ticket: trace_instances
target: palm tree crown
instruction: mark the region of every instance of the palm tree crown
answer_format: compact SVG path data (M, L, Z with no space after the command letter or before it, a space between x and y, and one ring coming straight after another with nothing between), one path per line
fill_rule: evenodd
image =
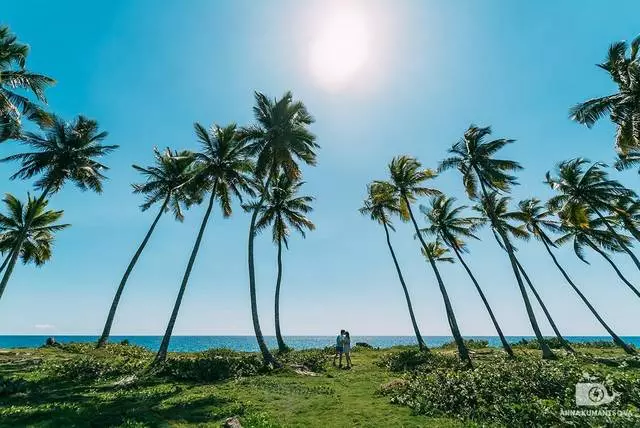
M424 181L435 178L437 175L435 171L427 168L423 168L420 162L415 158L410 156L402 155L393 158L388 167L391 179L391 183L400 197L400 209L404 216L409 210L409 204L415 200L417 196L434 196L440 194L439 190L423 186ZM384 182L377 181L377 185L384 185Z
M381 224L387 225L390 229L394 230L390 215L398 215L401 219L406 221L408 219L403 214L400 208L400 198L393 186L385 182L373 182L367 186L367 197L359 211L363 215L367 215L373 220Z
M552 232L556 232L560 231L560 226L557 221L552 219L552 211L545 207L539 199L535 198L521 200L518 205L518 210L513 213L513 218L523 223L521 227L525 229L537 239L542 240L549 245L555 246L554 241L547 235L546 231Z
M428 227L421 229L422 233L433 235L440 237L446 245L455 248L460 251L465 251L466 249L464 242L465 238L480 239L474 234L478 229L483 226L485 220L475 217L462 217L461 212L468 207L464 206L454 207L456 199L440 195L432 198L428 207L420 205L420 209L428 223Z
M501 159L493 159L493 155L508 144L512 143L516 140L506 139L498 139L486 142L485 138L491 134L491 127L483 128L471 125L460 140L454 144L448 151L452 156L440 162L439 171L457 168L463 176L463 182L466 192L471 199L477 198L479 193L478 185L485 192L490 191L507 192L512 186L517 184L516 177L508 173L522 169L519 163L514 161Z
M518 214L509 211L509 197L499 197L496 191L480 198L480 203L472 208L480 213L488 219L492 229L495 233L508 239L509 234L517 238L524 239L528 239L529 235L527 231L522 227L514 226L511 222L519 219ZM502 244L499 238L497 243Z
M449 256L449 250L438 240L426 243L426 247L421 249L422 254L428 260L430 259L436 262L443 262L454 263L454 259Z

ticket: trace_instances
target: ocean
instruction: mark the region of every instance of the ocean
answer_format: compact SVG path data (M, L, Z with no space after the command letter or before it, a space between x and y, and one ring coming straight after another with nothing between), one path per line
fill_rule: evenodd
M200 351L215 348L224 348L239 351L259 351L255 337L251 336L173 336L170 343L169 351L180 352L189 352ZM76 342L96 342L99 336L61 335L57 336L23 335L0 335L0 349L15 348L35 348L43 345L48 337L54 337L57 342L65 343ZM359 342L365 342L374 347L385 348L397 345L411 345L416 343L414 336L358 336L352 335L352 344ZM285 336L285 342L294 349L321 348L327 346L332 346L335 342L335 336ZM132 344L139 345L154 351L159 347L162 336L112 336L109 341L116 343L126 339ZM429 347L437 347L452 340L451 336L424 336L423 338ZM573 342L604 341L612 341L609 336L566 336L567 340ZM466 336L465 339L487 340L491 346L500 347L498 336ZM640 347L640 336L621 337L628 343ZM277 348L276 336L265 336L269 348ZM516 342L522 339L532 339L532 336L507 336L508 342Z

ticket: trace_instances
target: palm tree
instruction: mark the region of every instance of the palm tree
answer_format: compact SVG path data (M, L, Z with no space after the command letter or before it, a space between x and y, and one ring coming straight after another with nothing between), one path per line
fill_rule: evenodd
M15 35L11 33L7 26L0 26L0 142L12 138L19 138L21 131L21 120L22 116L41 125L51 124L51 117L35 103L25 96L18 93L14 90L19 89L30 92L41 102L46 103L44 91L56 81L47 76L31 72L25 68L29 49L27 45L20 43Z
M591 213L588 207L581 205L568 205L564 210L559 213L562 221L561 226L561 230L564 234L554 242L560 245L573 241L574 252L582 262L589 264L585 257L584 248L589 247L603 257L612 267L620 279L633 291L636 296L640 297L640 291L625 277L612 259L607 255L607 251L614 252L620 252L622 251L618 240L609 231L598 228L602 222L591 218ZM629 238L623 235L618 235L618 239L628 240Z
M107 178L101 173L108 168L103 164L99 163L96 159L109 153L116 149L118 145L104 145L100 143L108 136L107 132L99 132L98 122L80 116L72 122L68 123L57 117L52 117L52 123L44 127L44 134L28 132L23 135L22 142L30 146L32 151L13 155L0 160L2 162L17 160L21 161L21 168L10 179L30 179L36 177L35 187L42 192L38 199L36 206L45 200L50 193L54 193L60 190L66 181L71 181L82 190L90 189L98 193L102 192L102 181ZM10 276L10 272L7 268L0 283L0 290L5 288ZM13 264L19 253L12 248L9 265ZM21 240L17 239L16 248L22 245Z
M471 279L487 310L505 351L510 357L514 356L513 350L506 339L488 302L478 282L461 254L468 251L463 239L480 239L474 234L484 223L483 219L472 217L464 217L460 214L467 206L454 207L455 199L440 195L432 198L429 207L419 206L425 216L428 226L420 231L424 234L434 235L451 248Z
M254 166L250 159L248 147L245 142L237 138L236 125L232 124L225 127L214 125L209 131L197 122L194 127L196 135L201 145L201 151L195 154L196 170L193 182L189 184L192 192L200 193L209 192L209 201L196 238L164 336L154 361L154 365L165 361L172 333L186 288L215 200L218 198L224 218L232 214L231 200L232 193L242 202L242 193L254 195L249 176Z
M259 215L255 226L256 234L272 224L272 238L277 247L277 264L278 268L275 295L275 328L279 351L284 353L289 349L285 343L281 334L279 310L280 290L282 274L282 243L288 250L288 238L290 234L290 228L297 230L302 236L306 238L306 230L315 230L315 225L305 215L312 211L310 204L314 198L309 196L298 196L298 192L304 182L293 180L283 173L275 177L270 189L266 190L265 201L259 209Z
M262 182L261 189L268 189L273 179L282 171L291 179L300 179L301 173L298 163L299 159L309 165L316 165L315 149L320 148L315 141L315 137L307 128L315 121L301 101L294 101L292 93L287 91L279 100L272 100L257 91L255 97L256 104L253 108L256 124L240 129L240 137L249 142L249 149L252 155L256 156L256 165L255 174L256 180ZM268 364L277 366L279 365L267 347L260 327L257 306L254 260L254 240L256 233L256 225L258 213L266 198L266 193L262 192L258 201L254 206L250 224L248 242L248 268L252 318L255 335L264 360Z
M513 226L510 221L514 219L512 213L508 212L509 197L498 197L497 192L493 192L486 197L482 197L479 204L473 208L488 219L497 242L507 253L521 294L524 302L526 311L533 329L542 351L542 357L546 359L555 357L542 335L522 279L521 272L515 253L515 249L509 240L509 235L519 238L526 238L527 232L521 228Z
M401 270L390 239L389 229L395 231L391 221L391 215L397 214L404 220L400 207L399 198L392 187L386 184L374 182L367 186L368 195L364 202L363 207L359 210L361 214L370 216L370 218L383 226L385 233L387 245L391 254L397 274L403 290L407 304L411 321L418 344L421 351L428 351L428 347L424 341L418 327L415 317L409 293Z
M546 182L559 194L549 199L549 205L552 210L560 210L565 206L584 205L594 212L617 242L621 249L629 255L640 271L640 262L629 247L629 242L621 237L615 230L603 213L610 212L616 212L615 205L616 200L636 197L635 193L615 180L609 179L607 172L602 168L607 166L599 162L595 162L584 171L583 167L590 162L582 157L559 163L556 173L558 177L553 177L549 171L546 175Z
M438 270L435 261L432 257L428 247L422 236L410 204L419 196L431 196L440 195L439 190L422 186L425 181L435 178L437 174L429 169L424 169L418 159L404 155L393 158L388 167L390 175L391 184L400 199L400 209L403 213L407 213L412 222L417 236L436 276L437 281L443 298L448 319L452 334L457 345L460 359L466 364L472 364L468 352L460 333L452 306L450 302L446 288Z
M547 232L556 233L561 230L560 224L550 218L552 213L546 208L542 204L539 199L533 198L520 201L518 205L519 209L517 213L518 220L522 222L522 226L526 228L528 232L543 244L547 252L567 282L578 295L584 303L613 339L614 343L621 347L627 354L635 354L635 350L626 344L605 322L589 301L571 279L568 274L558 261L551 249L557 246Z
M616 144L617 151L623 155L632 149L640 149L640 102L638 96L640 89L640 58L637 53L640 48L640 36L631 42L630 57L626 56L628 45L625 41L616 42L610 46L606 60L598 66L607 72L617 87L617 92L607 96L591 99L577 105L570 110L570 115L572 119L589 127L593 126L596 121L608 113L612 122L617 125Z
M0 214L0 252L10 251L11 256L8 260L5 275L10 276L19 256L25 264L32 262L38 266L42 265L51 258L51 251L55 233L69 226L68 224L54 224L63 216L63 211L46 210L49 201L32 198L29 194L26 205L11 194L6 194L4 200L7 210L7 214ZM0 299L6 287L6 281L0 288Z
M630 150L624 154L619 154L614 166L618 170L623 170L632 168L636 166L640 165L640 148L635 150ZM640 168L638 172L640 175Z
M611 213L605 220L627 231L638 241L640 241L640 200L626 197L618 198L613 202Z
M175 219L182 222L184 218L182 206L194 203L195 195L190 194L188 187L185 187L193 177L194 154L188 151L172 152L168 147L163 153L154 148L155 165L146 168L135 165L132 167L146 177L146 182L141 184L133 184L134 193L146 194L146 200L141 206L142 211L146 211L156 203L161 202L160 208L149 229L126 269L118 287L109 311L107 319L101 336L97 343L97 348L105 345L108 339L118 305L125 286L128 279L162 215L169 210L173 212Z

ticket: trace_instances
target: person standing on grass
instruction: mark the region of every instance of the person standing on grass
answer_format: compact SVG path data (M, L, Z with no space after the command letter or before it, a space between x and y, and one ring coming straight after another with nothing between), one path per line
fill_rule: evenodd
M345 331L343 336L342 345L342 352L345 356L346 362L346 369L351 369L352 364L350 354L350 335L348 331Z
M336 338L336 342L335 353L333 360L333 364L335 367L336 363L336 359L339 357L339 366L337 367L342 367L343 345L343 340L345 332L345 331L346 330L342 329L339 334Z

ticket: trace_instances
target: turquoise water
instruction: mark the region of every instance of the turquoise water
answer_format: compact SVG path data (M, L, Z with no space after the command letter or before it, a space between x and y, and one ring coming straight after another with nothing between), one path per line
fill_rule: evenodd
M240 351L258 351L258 346L254 336L173 336L168 350L180 352L200 351L213 348L225 348ZM416 343L414 336L358 336L352 335L352 344L359 342L365 342L375 347L384 348L396 345L411 345ZM48 336L24 335L0 335L0 348L33 348L43 345ZM284 338L288 345L296 349L319 348L334 345L336 336L289 336ZM161 341L161 336L111 336L111 342L117 342L126 339L131 343L145 347L151 350L157 350ZM97 342L98 336L61 336L53 336L60 343L78 342ZM602 341L612 341L609 336L566 336L567 340L573 342ZM429 347L439 346L453 339L449 336L425 336L424 339ZM500 347L499 337L495 336L468 336L467 339L478 339L487 340L491 346ZM640 336L630 336L621 338L634 346L640 347ZM277 344L274 336L265 337L269 348L277 348ZM531 336L508 336L507 341L516 342L523 338L531 339Z

